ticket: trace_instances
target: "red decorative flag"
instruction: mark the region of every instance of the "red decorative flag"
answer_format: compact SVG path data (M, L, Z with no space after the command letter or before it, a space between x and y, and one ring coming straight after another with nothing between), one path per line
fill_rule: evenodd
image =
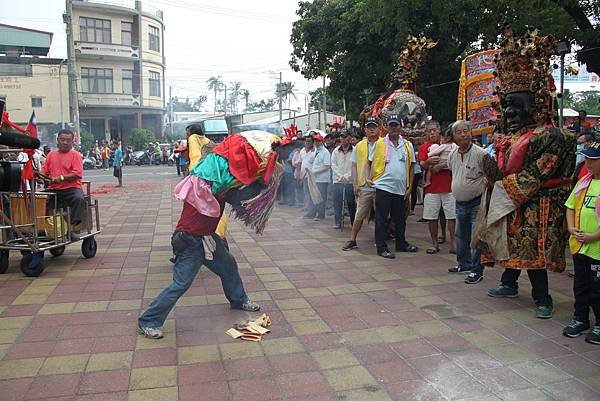
M22 180L30 180L34 178L33 165L33 157L35 152L34 149L26 148L22 151L28 155L28 159L23 169L22 176ZM36 122L35 111L33 111L27 126L26 129L26 133L31 136L37 139L38 135Z

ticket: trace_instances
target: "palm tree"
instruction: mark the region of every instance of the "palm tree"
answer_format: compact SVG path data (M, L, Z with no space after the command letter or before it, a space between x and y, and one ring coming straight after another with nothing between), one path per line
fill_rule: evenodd
M290 97L292 97L297 100L297 98L294 92L294 86L295 84L291 82L286 82L282 94L281 93L282 98L288 102L288 110L290 107Z
M249 90L245 89L241 89L240 91L240 95L244 98L245 105L244 110L246 110L248 106L249 98L250 94Z
M230 83L231 96L230 101L231 105L234 107L232 107L234 110L236 114L238 110L238 99L240 95L241 87L241 82L237 81L235 81Z
M222 84L221 77L213 77L215 76L211 77L206 81L208 85L208 89L214 91L214 95L215 103L214 111L215 115L217 112L217 92Z

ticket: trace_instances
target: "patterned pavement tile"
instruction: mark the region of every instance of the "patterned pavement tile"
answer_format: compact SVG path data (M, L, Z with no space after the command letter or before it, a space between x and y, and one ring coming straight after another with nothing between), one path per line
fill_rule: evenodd
M17 255L11 255L9 273L0 276L0 384L2 401L23 401L33 399L81 401L191 400L213 401L262 400L309 401L461 400L482 401L595 400L600 399L600 348L582 340L562 337L561 330L572 314L572 280L565 275L550 273L550 286L556 309L554 319L541 321L534 318L528 279L522 279L518 299L491 299L484 290L497 285L501 271L489 268L483 282L469 287L462 282L464 276L445 273L456 262L444 243L440 253L432 256L421 252L387 260L377 257L372 246L372 224L364 226L358 239L359 249L348 252L340 251L350 232L330 229L329 221L318 223L301 218L301 209L277 206L263 237L230 220L229 247L236 258L247 292L271 317L274 326L259 344L231 339L223 331L256 314L230 310L217 277L203 268L190 289L175 307L165 325L165 339L155 341L136 335L136 316L171 280L170 235L182 207L170 195L177 178L167 177L158 183L131 183L122 190L102 188L98 194L103 232L98 238L97 257L84 260L76 247L68 247L63 256L47 260L45 274L33 280L21 277ZM422 249L428 245L428 230L411 215L407 225L407 237Z

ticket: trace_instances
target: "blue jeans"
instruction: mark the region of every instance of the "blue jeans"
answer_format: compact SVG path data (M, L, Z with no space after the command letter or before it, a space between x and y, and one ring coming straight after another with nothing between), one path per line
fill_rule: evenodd
M229 252L226 241L215 234L211 236L216 242L216 248L214 252L212 261L205 260L202 238L182 232L175 232L171 241L175 250L176 260L173 269L173 282L158 295L138 320L140 326L144 327L157 328L163 326L168 315L178 300L191 286L200 268L204 264L207 268L220 277L225 295L232 308L240 308L248 299L243 286L234 257ZM178 249L174 241L177 233L183 233L180 238L185 242L183 249Z
M474 273L482 274L484 267L480 260L481 250L480 246L474 249L471 248L471 236L474 229L477 215L482 197L478 197L470 201L464 202L456 202L456 246L458 266L468 269Z
M353 224L356 211L356 206L354 193L352 184L345 183L333 183L333 199L334 217L335 225L341 225L343 217L343 211L344 205L343 206L344 197L350 216L351 224Z

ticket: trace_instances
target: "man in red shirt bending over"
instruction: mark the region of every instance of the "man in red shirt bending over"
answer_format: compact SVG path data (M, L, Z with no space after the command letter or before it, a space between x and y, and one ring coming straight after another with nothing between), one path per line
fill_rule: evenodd
M73 149L74 132L65 129L58 132L57 140L58 150L53 150L48 154L45 162L42 167L42 173L50 177L51 181L47 189L57 194L58 208L70 207L70 217L71 225L79 225L82 221L82 217L85 206L85 201L81 181L83 174L83 165L81 155ZM76 233L71 232L71 238L74 240L80 239Z

